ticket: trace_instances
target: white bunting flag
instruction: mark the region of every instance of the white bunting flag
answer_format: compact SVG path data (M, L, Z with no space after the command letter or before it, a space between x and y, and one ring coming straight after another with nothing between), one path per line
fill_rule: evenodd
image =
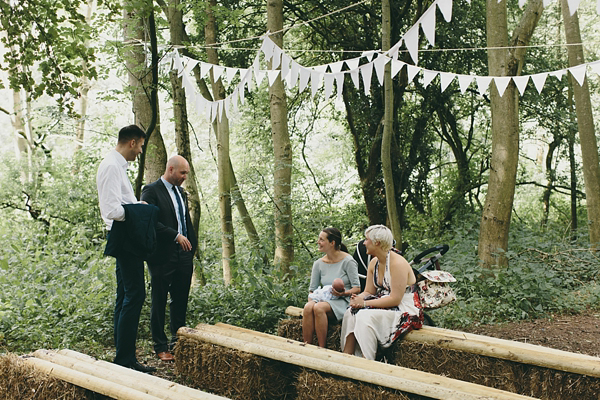
M311 67L311 69L320 73L323 74L326 72L328 65L329 64L324 64L326 65L320 65Z
M364 51L361 55L361 57L363 57L367 58L368 61L371 62L373 58L376 53L376 51L372 50L368 50L370 51Z
M269 87L271 87L279 75L281 71L279 70L270 70L268 71L267 71Z
M223 100L219 100L218 102L217 100L217 108L218 112L219 122L222 122L222 120L224 112L224 102Z
M540 73L532 75L531 74L531 78L539 94L541 94L543 88L545 84L546 79L548 75L548 73Z
M300 76L299 93L303 92L307 86L311 76L311 70L300 65L299 74Z
M405 33L404 37L403 37L405 45L412 59L414 64L417 65L418 63L418 43L419 39L418 30L418 24L411 27L409 31Z
M184 67L183 66L182 60L180 56L178 51L174 51L174 61L176 69L177 69L178 75L182 72Z
M470 75L458 75L457 78L458 76L459 87L462 94L464 94L471 83L473 81L474 77Z
M434 2L423 15L420 19L420 25L423 32L428 41L432 47L435 46L435 35L436 13L436 6Z
M280 65L283 51L279 46L275 46L274 48L272 62L271 69L277 69Z
M288 75L290 71L290 63L291 59L286 53L282 53L281 60L281 75L282 79L285 79Z
M212 64L203 62L200 63L201 78L204 78L209 73L212 68Z
M579 6L580 2L580 0L567 0L568 5L571 17L576 12Z
M337 93L337 97L338 99L342 97L343 87L344 83L345 73L341 72L334 74L336 82Z
M225 70L225 72L226 78L229 83L231 83L235 76L239 70L240 69L236 68L227 67Z
M424 87L427 88L427 87L433 80L438 74L438 72L436 71L432 71L425 69L423 69Z
M331 73L337 73L341 71L344 63L343 59L342 61L340 61L328 64L328 65L330 69Z
M268 71L263 70L259 70L257 74L255 74L257 87L258 86L260 86L262 82L266 75L266 72Z
M350 71L350 75L352 80L354 84L356 89L359 89L359 70L358 68Z
M524 94L527 85L529 80L529 75L525 75L527 76L513 76L512 79L516 86L521 96Z
M330 97L333 90L334 76L334 74L329 73L325 73L324 76L324 94L325 98L329 98Z
M398 42L391 47L386 53L390 58L398 60L398 56L399 50L403 42L403 41L402 37Z
M373 65L375 69L378 80L381 86L382 84L383 86L384 78L384 74L385 66L391 59L381 54L373 61Z
M316 70L312 70L310 73L311 87L311 96L313 99L316 94L316 93L321 86L324 73L320 73L322 72Z
M354 70L358 68L360 60L360 58L354 58L352 59L344 60L344 61L349 69L350 70Z
M477 84L479 93L483 95L485 93L489 86L491 82L492 78L490 77L483 77L477 76L476 79Z
M211 122L215 122L218 112L218 102L213 102L215 101L211 102L211 111L210 118Z
M393 78L399 73L406 63L395 59L392 59L391 70L391 77Z
M187 57L185 58L188 58L188 62L185 65L181 73L178 73L179 78L180 76L181 78L182 74L187 74L191 73L191 72L199 62L198 60L191 59Z
M437 3L438 7L440 11L443 15L446 21L446 22L450 22L452 17L452 0L438 0Z
M263 42L261 46L261 50L264 54L265 56L265 60L267 61L271 59L273 55L274 48L276 45L269 37L265 35ZM267 34L268 36L268 31Z
M238 88L236 88L233 92L231 96L231 100L233 108L233 111L236 115L238 112L238 101L239 97Z
M526 0L518 0L518 4L521 9L522 9L525 4Z
M231 98L230 96L229 96L224 99L224 113L226 118L229 119L230 119Z
M365 95L369 95L371 83L373 67L373 63L368 63L358 68L360 71L363 79L364 89L364 91Z
M295 87L297 85L298 81L299 74L301 66L297 62L292 59L291 62L291 70L289 75L290 79L288 83L288 87L291 88Z
M507 76L503 76L501 77L493 77L493 79L496 85L496 87L500 96L502 97L507 87L511 80L511 77Z
M599 75L600 75L600 61L597 61L587 64L591 67L592 71ZM600 0L599 1L599 6L600 4Z
M238 86L238 91L239 99L241 104L244 105L245 101L245 79L244 77Z
M417 74L421 71L421 68L408 64L407 65L408 82L412 82Z
M568 70L575 79L578 82L579 86L583 86L585 80L586 72L586 64L584 64L577 66L568 68Z
M563 76L565 76L567 71L566 69L562 69L560 70L549 72L549 75L556 77L559 80L561 80Z
M212 69L213 73L213 81L216 82L218 81L225 69L224 67L217 65L213 65Z
M197 114L200 115L204 115L204 106L202 102L205 101L203 97L201 96L197 96L195 104L195 109Z
M440 72L441 86L441 92L444 92L454 79L456 75L455 73Z

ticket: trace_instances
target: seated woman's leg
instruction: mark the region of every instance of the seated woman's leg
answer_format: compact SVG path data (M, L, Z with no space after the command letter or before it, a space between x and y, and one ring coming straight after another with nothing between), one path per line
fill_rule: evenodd
M317 303L310 301L305 304L303 311L302 328L303 341L306 343L312 344L314 331L315 331L314 306Z
M315 329L318 341L318 346L325 348L326 346L327 335L328 327L328 320L330 316L333 316L333 312L329 303L325 302L320 302L315 304L313 309Z
M368 309L359 311L356 315L356 319L354 333L356 344L355 354L358 356L362 356L367 359L373 360L375 359L378 343L377 337L375 329L377 329L377 318L376 314L381 310L370 310Z
M341 332L341 348L344 353L350 354L354 354L356 341L355 342L354 330L356 321L356 317L352 313L350 308L348 308L343 316Z

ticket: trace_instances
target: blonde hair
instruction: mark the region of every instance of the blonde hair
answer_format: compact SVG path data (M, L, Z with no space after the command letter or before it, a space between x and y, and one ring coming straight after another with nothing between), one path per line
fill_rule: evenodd
M383 251L387 252L392 248L393 242L393 237L392 233L390 229L383 225L374 225L369 227L365 230L365 234L372 242L380 247Z

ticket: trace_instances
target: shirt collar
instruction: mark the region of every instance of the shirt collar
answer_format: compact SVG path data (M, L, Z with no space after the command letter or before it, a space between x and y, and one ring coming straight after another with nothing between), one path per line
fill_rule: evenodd
M115 149L113 149L113 154L115 158L115 159L122 167L127 168L128 166L128 162L121 153L120 153Z
M161 178L160 178L163 183L168 190L172 190L173 185L169 182L166 180L161 176Z

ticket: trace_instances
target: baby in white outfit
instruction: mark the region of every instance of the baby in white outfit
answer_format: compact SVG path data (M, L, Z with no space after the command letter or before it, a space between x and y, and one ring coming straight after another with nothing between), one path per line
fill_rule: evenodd
M331 285L326 285L321 288L317 289L311 293L307 296L312 300L316 302L329 300L338 297L333 295L332 290L333 288L338 292L345 292L345 287L342 278L336 278Z

